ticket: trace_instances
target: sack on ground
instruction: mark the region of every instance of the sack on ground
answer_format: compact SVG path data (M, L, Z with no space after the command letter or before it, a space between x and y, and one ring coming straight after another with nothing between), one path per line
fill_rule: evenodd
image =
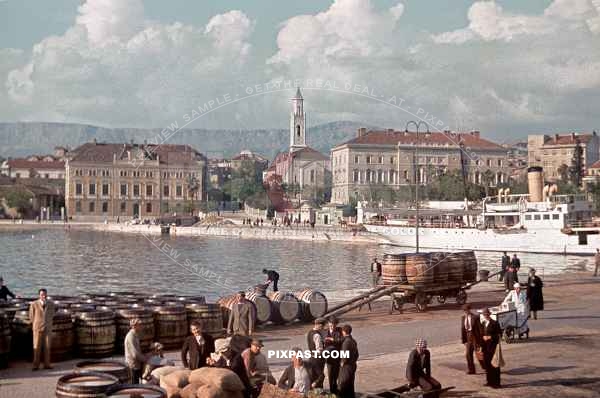
M496 368L501 368L505 366L505 362L503 358L501 347L501 343L497 343L496 350L492 359L491 364Z
M213 385L204 385L199 387L196 393L196 398L243 398L244 396L241 391L226 391L218 388Z
M160 382L164 381L167 384L174 387L183 388L189 384L189 380L188 379L190 375L191 371L186 369L187 370L178 370L167 375L162 378Z
M181 390L180 394L182 398L197 398L197 390L203 385L196 383L190 383L185 387Z
M180 391L181 393L181 389L177 387L164 383L164 381L161 381L160 386L162 388L165 390L167 398L181 398Z
M244 391L244 385L238 376L231 370L223 368L219 368L203 367L204 368L197 369L191 372L189 376L189 383L197 383L205 385L211 385L221 390L230 391Z
M159 382L163 377L178 370L183 370L186 368L174 366L165 366L153 370L151 373L151 377Z

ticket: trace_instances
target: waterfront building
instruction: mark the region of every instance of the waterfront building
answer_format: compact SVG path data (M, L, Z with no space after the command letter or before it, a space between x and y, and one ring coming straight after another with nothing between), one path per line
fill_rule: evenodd
M507 149L493 142L483 139L478 131L460 133L447 131L419 134L391 129L384 131L368 130L360 127L356 138L336 146L331 150L332 168L332 203L349 204L351 199L364 200L369 198L373 191L390 189L397 191L417 182L422 185L428 184L436 174L457 170L461 170L469 181L479 184L492 186L507 183L510 172ZM415 159L415 148L418 148L418 159Z
M205 187L206 160L204 156L188 145L163 145L100 143L94 142L84 144L73 150L66 164L65 199L68 216L75 220L99 221L109 219L154 218L166 213L188 214L199 205L199 201L204 199Z
M65 164L64 160L58 159L51 155L40 156L34 155L26 158L21 158L9 159L3 162L0 168L1 175L2 174L9 177L18 179L23 178L27 179L32 178L37 178L59 180L65 179Z
M208 160L207 167L207 176L210 189L222 190L224 187L226 182L231 179L231 161L227 159L212 158Z
M299 87L296 94L292 99L292 111L290 117L290 127L289 131L290 141L290 145L287 151L278 153L271 165L265 173L265 180L276 178L275 176L280 176L282 183L288 186L294 186L300 191L307 187L320 187L327 190L331 179L331 172L330 159L325 155L307 145L306 136L306 114L303 108L304 100Z
M600 140L595 131L591 133L576 133L548 135L528 135L528 160L529 166L541 166L544 170L545 178L549 181L555 182L561 179L568 174L567 169L572 166L575 153L578 146L581 148L581 153L582 157L581 162L583 167L587 168L595 162L599 160L600 152Z
M585 189L587 189L588 185L593 184L599 184L600 182L600 160L599 160L594 163L588 167L586 169L586 175L582 178L583 184Z

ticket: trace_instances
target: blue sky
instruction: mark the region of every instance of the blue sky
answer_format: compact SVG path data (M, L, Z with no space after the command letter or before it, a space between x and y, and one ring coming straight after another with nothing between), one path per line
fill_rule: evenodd
M0 0L0 121L69 121L114 126L160 127L181 119L184 113L224 95L243 95L248 86L289 79L334 81L376 91L385 102L348 93L305 89L306 107L310 124L339 120L351 120L387 127L402 128L407 120L429 115L429 119L452 129L477 129L498 140L508 140L531 133L598 129L597 106L600 96L600 0L529 0L525 1L405 0L203 1L179 0ZM272 92L224 107L197 120L192 126L232 128L286 127L291 93ZM405 109L390 106L390 97L403 98Z

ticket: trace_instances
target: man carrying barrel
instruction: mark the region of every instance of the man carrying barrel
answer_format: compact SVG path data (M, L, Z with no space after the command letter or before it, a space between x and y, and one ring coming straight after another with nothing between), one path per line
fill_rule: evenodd
M141 349L139 338L139 334L142 329L142 321L138 318L130 319L130 329L125 338L124 343L125 360L128 366L130 373L130 379L132 384L139 384L142 376L142 372L146 359Z
M0 300L5 301L7 301L9 295L13 300L16 297L8 288L4 283L2 276L0 276Z
M262 269L262 273L267 275L268 280L264 283L268 286L272 281L273 285L273 291L276 292L278 291L278 287L279 275L276 271L272 270Z
M39 368L42 351L44 355L44 369L53 369L50 362L51 344L51 337L53 325L53 320L55 312L55 304L47 298L47 289L39 289L39 299L31 303L29 307L29 318L32 322L33 342L33 348L34 354L32 371L37 371Z

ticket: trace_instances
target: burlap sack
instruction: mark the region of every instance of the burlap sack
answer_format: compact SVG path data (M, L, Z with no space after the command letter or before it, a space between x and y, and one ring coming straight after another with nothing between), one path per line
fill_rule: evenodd
M175 366L164 366L153 370L151 373L151 377L159 382L160 382L161 378L165 376L178 370L183 370L186 368Z
M182 398L180 394L181 390L180 388L164 383L164 381L160 381L160 387L164 389L166 393L167 398Z
M228 391L244 391L244 385L236 374L228 369L222 368L202 367L204 368L197 369L191 372L189 376L189 383L197 383L205 385L210 385L215 387L218 389Z
M161 384L163 381L167 384L174 387L183 388L189 384L189 380L188 379L190 375L191 371L187 369L183 370L178 370L168 374L168 375L162 377Z
M181 390L180 394L182 398L197 398L197 390L203 385L195 383L190 383L185 387Z
M242 391L225 391L216 387L212 385L203 385L197 390L196 395L197 398L244 398Z

